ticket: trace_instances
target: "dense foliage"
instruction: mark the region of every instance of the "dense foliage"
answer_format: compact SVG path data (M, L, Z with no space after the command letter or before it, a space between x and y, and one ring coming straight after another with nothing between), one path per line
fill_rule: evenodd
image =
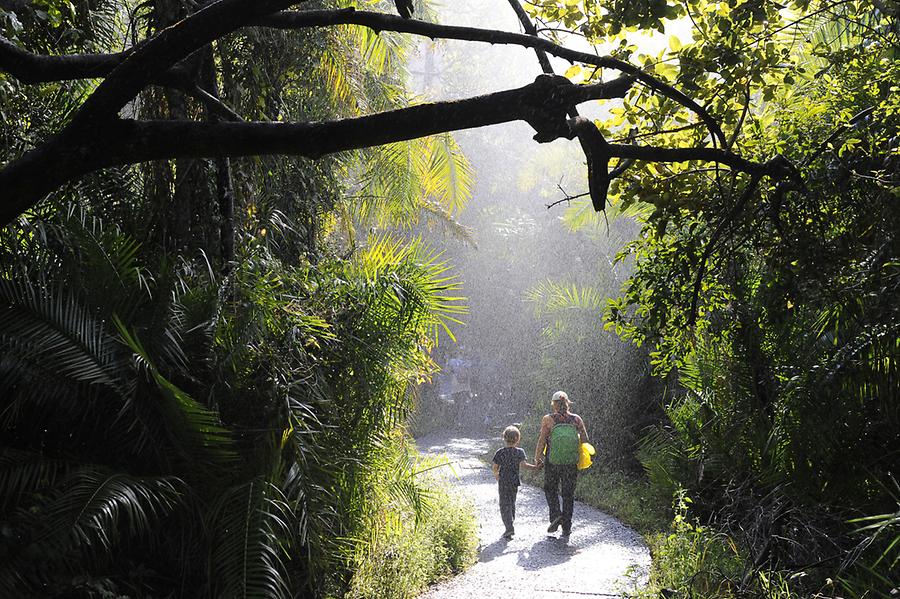
M424 218L463 233L453 219L471 193L471 171L450 136L441 135L310 161L281 157L197 159L165 147L173 159L50 179L54 192L0 234L0 388L3 392L2 586L12 594L216 595L372 594L374 579L407 580L409 592L468 552L468 526L412 528L445 538L429 545L403 528L429 512L401 427L410 407L405 387L434 371L428 349L459 310L446 266L421 243L357 237L363 226L408 228ZM657 542L657 583L711 596L888 595L898 587L898 356L900 345L898 219L898 8L883 0L557 1L526 4L542 35L563 38L572 34L613 56L570 66L565 75L576 83L610 79L608 71L631 73L616 85L577 88L547 77L508 96L521 100L502 107L537 128L540 141L577 135L590 165L591 203L572 195L566 217L573 228L602 226L592 207L638 218L642 231L620 256L633 269L620 297L607 305L608 328L639 345L628 364L648 358L666 386L663 421L647 435L639 454L653 486L675 502L673 530ZM409 106L401 65L410 46L393 33L356 28L286 29L251 26L237 14L251 4L218 3L237 23L159 77L121 111L146 120L312 122ZM43 55L114 52L169 30L183 36L195 5L171 0L141 2L3 2L0 18L7 69L25 50ZM55 137L97 83L77 78L31 86L0 72L0 159L10 180L37 195L31 149L49 145L71 164L86 163L84 137ZM591 330L608 282L590 288L552 280L532 290L532 303L548 328L538 375L552 380L568 365L585 374L577 392L596 397L611 369L589 356L622 348ZM614 442L620 453L652 406L630 401L578 409L630 429ZM606 88L614 98L598 121L563 121L576 93L600 94ZM421 22L369 13L367 23L437 36L453 33ZM453 548L424 560L433 570L390 574L425 546ZM618 162L610 185L606 169L610 156L642 156ZM458 105L444 104L434 114L459 119ZM351 2L306 2L304 8L334 8ZM392 10L394 3L373 0L354 4ZM423 120L429 133L451 128ZM501 123L501 109L480 107ZM504 41L534 47L532 37ZM546 52L576 56L543 42ZM653 52L653 30L665 38Z
M420 567L392 586L393 597L409 597L434 580L464 568L473 559L474 521L470 510L421 474L436 465L419 457L404 430L413 403L408 387L435 371L428 351L461 309L447 265L423 241L386 235L357 238L358 226L372 221L407 226L422 216L446 222L467 200L467 165L448 135L315 162L281 157L240 160L181 159L106 171L64 187L0 234L0 596L226 597L371 596L367 590L414 560ZM208 48L196 61L196 77L237 111L252 119L320 118L357 112L363 103L386 108L406 104L402 65L408 46L389 36L368 36L354 30L318 35L247 28ZM4 34L29 50L51 54L114 50L154 34L190 10L180 2L98 2L47 2L0 10ZM55 132L91 88L92 81L28 86L0 73L0 162L8 162ZM150 118L218 119L193 98L175 88L149 87L129 109Z
M531 9L535 16L579 32L593 43L609 43L692 95L720 121L733 150L762 162L782 154L796 167L799 181L772 183L722 167L636 163L612 184L614 209L640 217L644 229L620 256L635 266L621 296L606 308L610 328L650 350L655 370L666 382L666 421L645 439L640 455L654 484L681 497L673 535L658 547L662 585L713 596L747 593L776 596L814 593L884 597L897 587L897 464L900 457L898 274L898 61L900 49L896 5L877 2L616 2L601 7L589 2L544 3ZM606 133L657 145L697 143L709 133L690 122L684 108L638 87L601 122ZM631 30L667 32L666 45L655 56L626 35ZM568 74L593 78L600 74L575 65ZM584 223L584 211L571 208L569 218Z

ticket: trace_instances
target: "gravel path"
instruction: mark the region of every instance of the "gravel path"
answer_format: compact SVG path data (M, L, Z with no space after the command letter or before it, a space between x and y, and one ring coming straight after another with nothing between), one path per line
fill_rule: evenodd
M478 599L482 597L514 597L518 599L558 599L627 596L629 592L646 584L650 561L649 551L638 534L610 516L577 501L575 505L572 533L568 543L546 533L548 522L547 506L541 489L529 486L520 487L516 509L516 537L509 541L502 538L504 528L500 518L496 484L489 467L478 457L499 447L499 442L468 438L452 438L445 434L432 434L416 440L422 453L446 455L453 464L459 489L471 498L477 508L480 525L480 560L465 573L438 585L426 592L420 599Z

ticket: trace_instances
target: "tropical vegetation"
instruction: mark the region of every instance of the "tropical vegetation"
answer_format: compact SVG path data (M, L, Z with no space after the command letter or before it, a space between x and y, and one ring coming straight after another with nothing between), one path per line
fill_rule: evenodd
M662 387L657 396L665 416L645 433L635 452L657 497L674 506L672 529L651 538L656 560L654 585L696 596L820 596L889 597L900 588L897 463L900 458L898 362L900 346L896 300L898 289L898 62L900 46L896 5L877 2L691 2L677 3L553 3L532 6L531 13L551 31L575 31L593 43L614 44L618 56L628 57L694 97L722 123L726 147L756 161L787 160L797 176L779 183L717 165L634 163L610 185L611 211L637 218L643 228L617 258L633 273L605 307L606 327L645 350ZM608 136L661 145L685 145L708 136L680 105L636 87L597 124ZM598 313L596 294L606 286L567 289L552 281L536 289L543 306ZM574 199L566 215L575 229L603 229L586 199ZM656 53L635 41L634 31L655 32L662 43ZM603 74L577 63L566 75L589 80Z
M425 2L221 0L210 2L0 1L0 368L2 447L0 462L0 588L9 596L372 596L389 580L405 581L398 593L407 596L472 559L472 525L463 506L447 505L404 433L414 401L409 389L435 372L431 351L461 315L458 284L441 255L408 231L422 223L466 236L456 217L472 193L473 173L450 131L525 120L539 142L576 138L587 167L583 193L562 193L567 223L585 243L630 231L605 217L633 218L640 229L618 256L627 281L599 275L595 285L553 279L533 288L528 298L542 324L541 358L527 381L578 371L579 411L605 424L615 477L641 463L644 479L621 482L671 509L672 527L656 536L654 586L690 596L891 596L900 585L898 354L900 350L898 211L900 9L885 0L647 0L511 2L525 34L438 25ZM403 65L412 46L407 34L530 47L545 74L531 84L457 102L420 101L408 93ZM595 356L618 356L629 366L614 401L602 402L614 365ZM579 104L601 100L597 118L579 116ZM560 75L548 55L570 61Z
M0 595L7 597L282 597L367 596L387 578L391 597L414 597L425 585L467 567L475 554L472 507L453 498L426 473L442 465L419 455L404 425L415 403L411 388L436 370L428 352L464 309L450 266L425 242L402 232L421 219L449 223L466 201L468 165L446 134L318 162L295 158L181 159L107 170L64 187L0 232ZM408 103L402 67L410 44L349 30L327 38L250 29L223 40L196 59L197 78L246 117L266 120L354 113L364 101L379 107ZM187 7L173 2L123 3L28 3L0 11L4 33L29 50L50 54L105 51L154 35L186 14ZM0 73L2 163L51 137L92 90L94 83L80 81L27 85ZM129 109L148 119L219 118L188 92L163 86L145 89ZM366 224L397 229L367 236ZM393 576L412 561L419 566L402 578Z

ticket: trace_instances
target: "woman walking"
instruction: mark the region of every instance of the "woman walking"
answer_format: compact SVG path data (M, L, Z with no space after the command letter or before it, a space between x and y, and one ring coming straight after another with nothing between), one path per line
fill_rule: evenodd
M580 444L588 442L588 437L584 423L580 416L569 411L571 403L566 393L562 391L558 391L553 394L551 401L552 412L542 418L540 433L535 451L535 463L539 466L544 464L544 490L549 510L550 523L548 533L556 532L562 526L562 538L568 538L571 532L578 459Z

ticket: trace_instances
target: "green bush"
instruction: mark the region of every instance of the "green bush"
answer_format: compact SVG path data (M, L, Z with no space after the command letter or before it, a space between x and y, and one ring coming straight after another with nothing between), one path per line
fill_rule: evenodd
M347 597L351 599L408 599L416 596L430 584L462 571L474 562L477 555L477 523L473 505L450 495L447 489L431 481L427 487L428 504L417 524L412 510L388 511L378 526L372 529L373 538L357 561L355 571Z
M651 589L671 588L686 591L692 597L726 598L735 596L735 587L740 583L744 560L737 547L729 537L693 522L689 517L688 510L691 499L680 492L675 501L675 514L669 533L657 533L649 535L648 539L653 556L653 564L651 572Z
M447 489L440 487L435 492L424 533L434 555L441 559L436 560L434 569L428 582L434 582L447 576L459 573L472 564L477 559L477 522L474 505L451 495Z

